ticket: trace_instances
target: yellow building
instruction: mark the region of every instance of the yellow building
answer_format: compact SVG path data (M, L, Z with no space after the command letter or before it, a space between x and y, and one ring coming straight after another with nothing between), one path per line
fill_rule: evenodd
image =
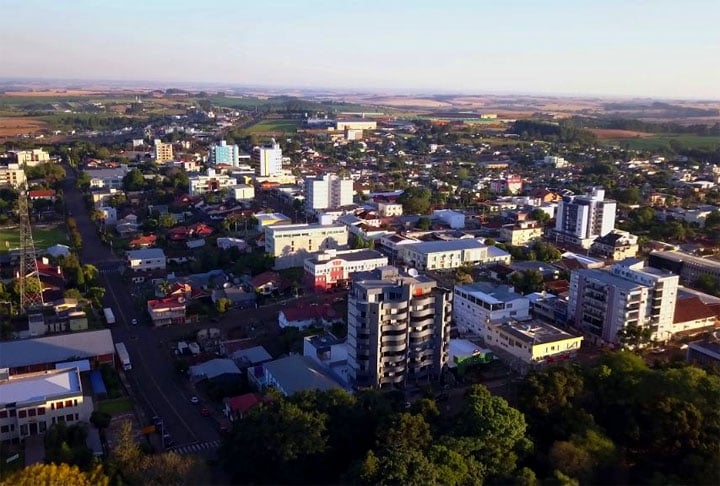
M488 322L484 338L487 345L500 352L499 356L508 353L513 357L527 364L549 363L572 359L580 348L583 337L575 336L551 325L540 321L519 321L511 320L499 322Z
M529 220L521 221L515 224L503 225L500 231L500 238L506 242L514 246L524 245L531 241L541 238L543 234L543 228L537 221Z
M171 143L162 143L159 139L155 139L154 143L155 159L156 163L161 163L170 161L174 161L173 147Z
M24 170L20 166L19 164L10 164L6 167L0 167L0 187L5 186L9 186L15 188L20 188L26 186L27 180Z

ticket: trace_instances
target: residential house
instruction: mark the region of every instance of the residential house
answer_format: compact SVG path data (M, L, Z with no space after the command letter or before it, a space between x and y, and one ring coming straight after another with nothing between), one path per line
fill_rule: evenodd
M328 326L335 321L341 320L335 311L328 304L320 305L309 305L301 304L294 307L285 308L279 312L278 321L280 328L293 327L301 329L306 329L312 327L324 327Z
M248 393L241 395L232 397L228 397L223 400L223 412L228 419L233 422L243 418L254 408L263 402L263 397L257 393Z
M249 382L261 390L268 388L274 388L286 396L291 396L298 392L316 390L344 389L341 383L325 370L314 360L305 356L294 355L272 361L248 370Z
M151 300L147 301L147 309L154 326L161 326L175 324L184 324L186 321L186 298L182 295L178 296L172 296L161 299Z
M622 260L626 258L632 258L636 256L639 250L638 237L627 232L618 230L614 230L604 236L599 237L595 240L590 248L590 255L597 257L612 260Z

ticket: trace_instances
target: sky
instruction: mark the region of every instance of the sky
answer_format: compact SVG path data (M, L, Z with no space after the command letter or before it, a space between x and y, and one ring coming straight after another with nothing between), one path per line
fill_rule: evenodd
M720 0L397 0L119 0L2 0L0 38L0 77L156 81L171 87L173 82L206 82L232 85L353 90L357 92L592 95L700 99L720 99Z

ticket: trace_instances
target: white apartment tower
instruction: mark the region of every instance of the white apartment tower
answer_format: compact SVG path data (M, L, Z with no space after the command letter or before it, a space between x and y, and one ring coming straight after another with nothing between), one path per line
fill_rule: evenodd
M374 271L378 278L354 281L349 295L348 308L348 375L355 388L383 388L404 385L408 383L425 383L439 377L448 359L452 306L452 294L449 290L438 288L436 281L421 275L401 275L395 267L382 267Z
M278 143L273 138L271 144L272 145L260 147L259 152L259 175L262 177L270 177L281 173L282 169L282 151Z
M609 270L589 269L574 271L571 276L570 297L568 305L568 317L579 328L598 343L617 343L617 332L627 326L634 325L643 328L650 328L652 332L651 340L667 341L671 336L678 291L679 277L669 272L648 266L641 260L629 258L613 265Z
M352 179L340 177L335 174L326 174L326 175L308 179L305 183L306 203L307 209L315 210L324 209L335 209L352 204L354 192Z
M554 233L556 240L573 244L588 249L596 238L607 235L614 229L615 222L616 202L612 200L605 200L605 190L598 188L594 188L589 195L563 197L558 206Z

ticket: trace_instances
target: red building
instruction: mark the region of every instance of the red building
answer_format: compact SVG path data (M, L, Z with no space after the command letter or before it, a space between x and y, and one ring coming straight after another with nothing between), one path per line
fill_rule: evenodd
M388 265L388 258L377 251L373 250L362 249L358 250L338 251L330 250L315 257L305 260L305 279L309 287L319 291L325 291L346 285L352 273L370 271L376 268Z

